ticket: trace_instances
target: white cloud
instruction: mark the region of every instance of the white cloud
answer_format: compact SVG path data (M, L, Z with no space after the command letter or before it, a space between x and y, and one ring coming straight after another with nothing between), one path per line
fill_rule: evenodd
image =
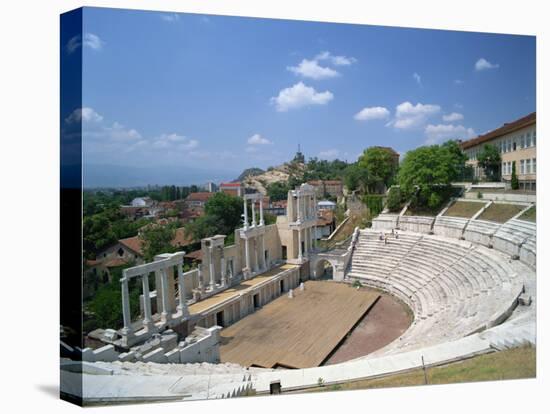
M247 143L251 145L265 145L272 144L272 142L268 139L264 137L263 137L259 134L253 134L247 141Z
M416 106L407 101L400 104L396 108L395 119L386 125L392 125L398 129L407 129L416 128L422 126L427 120L431 116L438 113L441 109L439 105L417 103Z
M331 160L335 159L339 156L340 152L338 149L328 149L319 152L318 157L321 159L327 160Z
M79 35L72 37L68 42L66 46L68 53L72 53L82 46L90 48L97 51L101 50L105 42L98 36L92 33L84 33L83 38Z
M179 14L175 13L170 13L172 14L162 14L160 15L161 19L167 22L174 22L179 21Z
M418 85L422 85L421 77L418 73L414 72L416 73L412 73L414 74L412 75L414 79Z
M110 139L118 141L131 141L140 140L142 137L140 133L136 130L131 128L129 129L115 121L111 127L105 127L104 130L107 134Z
M452 112L452 113L444 115L442 116L443 121L448 122L452 122L457 121L465 119L464 118L463 114L455 112Z
M277 97L272 97L270 102L276 106L277 111L284 112L289 110L311 105L324 105L331 101L335 96L330 91L318 92L312 87L307 86L301 82L299 82L291 87L283 89L280 91Z
M354 119L360 121L365 121L382 119L386 119L391 115L388 109L384 107L366 107L354 115Z
M356 62L357 60L356 58L352 57L340 56L336 56L332 55L327 51L326 51L319 53L315 58L315 60L326 60L330 61L333 65L338 66L346 66Z
M456 79L453 81L455 85L460 85L464 84L464 81L460 79Z
M475 69L476 71L480 71L499 68L499 64L494 64L490 62L484 58L480 58L475 64Z
M297 75L317 80L331 78L339 76L339 72L336 71L328 67L323 67L318 64L317 60L311 60L303 59L298 66L290 66L286 68Z
M173 133L169 134L163 134L153 139L152 147L159 149L168 149L187 150L191 150L197 148L199 144L198 140L188 138L184 136Z
M65 120L66 123L71 124L76 123L81 121L84 122L101 122L104 118L93 109L89 107L81 107L83 108L78 108L73 111Z
M425 127L426 140L426 144L432 145L440 143L448 139L464 139L471 138L476 136L475 131L471 128L467 128L462 125L442 124L434 125L430 124Z

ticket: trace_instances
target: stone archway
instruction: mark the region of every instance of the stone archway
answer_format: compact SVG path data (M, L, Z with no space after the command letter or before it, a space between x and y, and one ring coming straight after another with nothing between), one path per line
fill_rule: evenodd
M312 275L314 279L333 279L336 272L336 265L330 260L326 258L320 257L312 264L312 271L313 275Z

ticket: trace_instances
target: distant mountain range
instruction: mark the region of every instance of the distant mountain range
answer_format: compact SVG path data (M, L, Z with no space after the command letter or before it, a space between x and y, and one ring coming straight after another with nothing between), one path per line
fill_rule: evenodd
M204 169L173 166L156 166L134 167L104 164L85 164L83 170L83 178L84 188L105 187L135 187L151 185L200 185L210 181L217 183L224 181L231 181L238 173L238 171L228 171L212 169Z

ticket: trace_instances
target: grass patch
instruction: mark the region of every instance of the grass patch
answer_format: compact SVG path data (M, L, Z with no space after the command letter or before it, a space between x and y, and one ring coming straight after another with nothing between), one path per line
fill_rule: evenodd
M484 203L477 202L457 201L456 200L446 212L443 216L459 217L466 218L470 218L481 209L484 205Z
M477 218L483 220L487 220L501 223L505 222L513 217L525 208L524 206L511 204L498 204L494 203Z
M520 219L532 222L536 222L536 206L534 206L527 210L521 217L520 215Z
M442 208L439 208L435 210L431 210L427 208L413 208L409 206L406 211L404 215L409 216L436 216Z
M536 378L536 347L525 346L508 350L481 355L467 360L446 365L427 369L428 384L442 384L513 379ZM382 378L350 382L349 383L318 387L308 391L356 390L361 389L380 388L425 385L423 369L418 369L408 373L394 375Z

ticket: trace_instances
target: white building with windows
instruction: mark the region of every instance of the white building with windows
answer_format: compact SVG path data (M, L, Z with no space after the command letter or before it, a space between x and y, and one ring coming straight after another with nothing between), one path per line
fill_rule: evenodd
M478 166L477 158L484 145L488 144L496 146L500 152L502 161L501 170L502 181L510 184L514 162L521 190L536 191L536 111L524 117L509 123L506 123L501 127L470 140L461 143L462 148L468 156L467 164L471 165L474 169L474 177L478 179L484 179L483 169Z

